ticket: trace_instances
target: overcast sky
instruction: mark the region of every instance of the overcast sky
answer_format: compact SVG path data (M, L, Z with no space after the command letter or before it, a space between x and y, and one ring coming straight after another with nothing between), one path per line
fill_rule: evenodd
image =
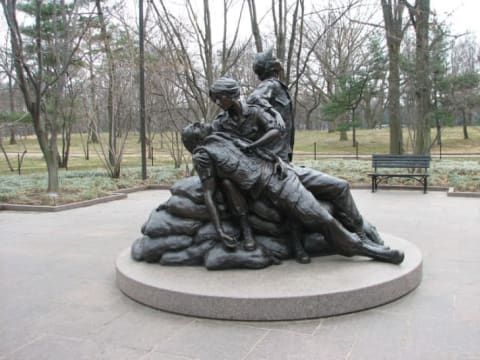
M451 25L453 32L458 33L473 32L477 37L477 41L480 41L480 0L430 0L430 5L432 10L436 10L439 20L444 20ZM138 0L125 0L127 5L128 13L132 12L133 18L137 18L138 10ZM6 23L3 14L3 9L0 9L0 32L1 38L4 38L6 27ZM268 5L271 1L262 0L257 2L258 8L268 9ZM368 3L376 7L380 10L380 0L369 0ZM323 1L326 5L329 0L314 0L317 8L321 8ZM220 8L218 13L221 14L221 0L211 0L209 4L213 5L218 4ZM170 4L183 4L185 0L169 0ZM201 4L203 0L193 0ZM416 0L409 0L412 3ZM146 0L143 1L146 5Z
M439 20L451 25L452 30L456 33L474 32L480 41L480 0L430 0L430 5L431 9L436 11ZM209 5L214 6L218 4L219 8L212 11L212 18L215 22L215 18L222 15L222 2L219 0L211 0ZM271 1L259 0L256 5L259 9L258 14L261 15L270 8ZM377 8L379 12L379 16L381 16L380 0L367 0L363 3ZM326 7L329 0L312 0L316 8L321 9L324 2ZM183 4L185 0L170 0L170 4L175 8L175 4ZM200 9L204 0L192 0L193 3L198 2L198 9ZM130 2L130 4L135 3L138 10L138 0ZM416 0L409 0L410 3L414 3ZM237 0L237 4L242 1ZM248 12L246 8L245 16ZM248 29L248 22L246 20Z
M441 19L446 19L448 23L452 25L452 29L457 33L461 33L469 31L475 33L479 41L480 27L480 0L431 0L431 8L436 10L440 20Z

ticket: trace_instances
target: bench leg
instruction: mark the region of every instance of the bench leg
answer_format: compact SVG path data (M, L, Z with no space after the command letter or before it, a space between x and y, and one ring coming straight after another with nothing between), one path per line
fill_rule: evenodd
M376 176L372 176L372 193L376 192L377 190L377 178Z
M427 192L427 177L424 177L424 194L428 193Z

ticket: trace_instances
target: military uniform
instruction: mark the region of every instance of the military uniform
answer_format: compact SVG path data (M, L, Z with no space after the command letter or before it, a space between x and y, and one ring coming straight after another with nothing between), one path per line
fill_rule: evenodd
M288 161L292 160L293 149L294 145L295 130L293 112L293 105L287 86L275 77L271 77L261 81L257 88L248 96L247 103L256 104L264 106L268 103L274 109L279 112L285 124L286 131L282 136L282 141L284 141L288 147Z
M195 148L193 155L193 162L198 175L202 181L213 177L230 180L251 197L255 199L263 196L270 200L274 205L313 230L325 230L324 225L332 221L333 217L328 212L317 200L310 191L305 188L293 168L288 166L286 173L281 177L274 173L274 163L263 159L255 155L250 156L232 144L230 140L222 135L214 133L206 138L203 144Z
M267 108L257 105L240 102L242 109L241 115L235 118L227 111L220 113L214 120L212 124L214 131L227 133L241 139L247 139L254 142L270 130L275 129L279 130L281 134L280 138L276 141L271 142L262 146L280 157L283 161L288 161L289 146L284 142L285 125L282 119L274 116Z

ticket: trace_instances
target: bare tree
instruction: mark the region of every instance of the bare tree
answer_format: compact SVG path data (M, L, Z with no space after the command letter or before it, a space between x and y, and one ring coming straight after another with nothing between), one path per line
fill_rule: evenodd
M456 113L460 115L463 132L463 139L469 139L468 126L471 122L473 108L480 102L479 85L480 87L480 75L478 71L478 46L476 40L473 36L466 36L455 43L451 53L451 59L452 69L451 73L448 77L449 97L449 101L451 106Z
M406 1L412 23L414 27L416 36L416 46L415 67L416 79L415 86L416 104L415 139L414 154L429 154L431 146L431 126L430 122L432 117L430 99L431 92L430 73L429 48L429 32L430 0L416 0L414 5L410 4Z
M405 0L381 0L384 22L385 32L388 51L389 65L387 105L388 105L388 114L390 126L390 154L399 154L403 153L403 138L400 114L401 114L400 107L400 47L405 31L404 18Z
M150 3L155 15L155 23L168 48L162 48L161 54L164 61L172 65L176 78L176 85L183 90L189 106L196 114L197 119L204 119L209 120L217 110L209 100L208 95L208 90L214 79L229 72L237 62L248 45L247 41L241 43L238 36L243 8L243 1L240 8L240 13L236 17L235 23L231 26L228 22L233 0L223 0L223 25L220 40L220 48L216 47L212 39L214 33L219 34L218 29L212 28L211 13L211 6L208 0L204 0L199 17L199 11L193 5L192 0L186 0L187 19L173 13L168 9L165 0L157 0Z
M305 47L312 48L311 59L306 66L306 70L303 75L308 81L302 81L302 86L315 88L319 98L317 102L313 102L314 106L324 105L334 100L337 104L339 97L346 98L339 93L354 95L348 88L357 88L357 86L351 87L346 85L356 83L353 79L359 77L356 75L373 72L372 64L376 63L375 54L368 48L370 39L375 36L376 28L372 26L366 27L365 23L369 22L372 15L361 8L350 7L350 2L343 6L331 7L322 12L316 13L314 17L306 22L308 30L305 37ZM339 124L341 140L347 140L346 131L349 127L346 111L326 111L331 115L335 112L335 116L329 116L329 129L334 130ZM366 77L362 75L362 96L355 96L355 101L349 100L348 109L355 102L355 110L359 106L364 96L364 90L368 88L366 83L375 77L370 75Z
M175 74L175 66L163 61L162 57L155 56L160 49L158 48L151 48L147 53L152 54L151 59L158 59L149 61L146 68L148 75L146 85L146 92L150 94L146 111L148 115L149 143L153 147L153 135L156 131L160 132L161 147L167 150L174 162L174 166L177 168L181 166L184 158L183 147L180 137L181 130L187 123L195 120L195 114L189 107L189 103L181 88L177 86L177 78ZM164 50L169 51L166 47Z
M85 36L84 47L82 48L83 54L83 64L85 71L78 74L79 81L82 87L81 96L81 101L85 112L79 117L80 121L77 120L76 124L81 137L86 160L90 160L90 144L94 144L98 143L98 139L97 134L102 126L100 104L105 104L101 91L103 82L102 71L98 69L98 64L102 64L103 54L103 42L101 36L98 36L99 26L99 22L95 22L89 27ZM86 136L82 136L85 132Z
M432 95L432 111L435 122L436 132L434 143L440 146L442 145L442 126L450 119L447 102L447 90L448 88L447 77L449 65L448 64L448 53L451 47L451 41L448 39L450 35L450 29L445 25L437 20L437 18L434 14L432 22L432 40L430 44L431 57Z
M114 92L116 88L115 79L115 72L116 66L111 45L111 36L108 31L101 0L95 0L95 3L100 30L104 48L104 52L106 57L107 75L107 101L106 108L107 106L108 136L108 157L109 165L114 168L117 167L119 172L119 166L116 166L116 159L119 157L116 140L117 134L117 122L115 122L113 105L114 99ZM120 176L114 171L112 175L115 177Z
M46 162L48 173L48 192L58 192L59 188L58 173L58 156L57 139L58 125L55 121L55 117L46 116L45 100L47 93L57 86L71 64L73 56L77 50L82 38L82 33L78 31L78 23L79 15L77 11L79 5L75 0L71 6L71 15L68 19L70 24L63 24L64 28L69 27L72 31L62 33L58 40L64 45L61 46L63 53L54 66L58 67L52 76L46 77L44 43L45 32L43 27L46 21L42 16L42 9L43 1L35 0L31 2L34 18L32 36L30 45L33 50L33 57L29 58L26 49L26 38L22 33L17 17L17 0L1 0L5 18L7 22L15 64L16 79L24 98L27 109L31 115L37 139ZM65 6L64 2L59 3L60 9ZM54 22L61 20L54 18Z
M7 33L7 37L5 40L5 44L0 51L0 65L1 73L7 80L8 102L8 108L11 114L16 111L16 92L18 89L16 85L15 76L14 60L12 56L12 52L8 50L9 37ZM15 124L12 123L7 124L10 133L10 137L9 144L12 145L16 144Z

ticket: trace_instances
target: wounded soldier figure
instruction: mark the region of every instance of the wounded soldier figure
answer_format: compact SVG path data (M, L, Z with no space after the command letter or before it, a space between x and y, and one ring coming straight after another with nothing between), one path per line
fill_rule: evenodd
M305 187L294 168L284 163L279 158L276 162L271 160L271 155L261 156L260 151L247 153L233 143L231 137L227 134L214 132L210 124L194 123L183 129L182 140L185 146L193 154L193 163L202 183L205 204L211 219L220 239L225 247L233 249L237 247L237 240L224 231L214 197L218 181L228 180L235 184L238 189L251 199L265 198L278 210L291 220L312 231L318 231L322 233L334 252L346 256L362 255L381 261L397 264L401 263L404 257L403 252L390 248L349 230L338 220L321 204L310 190ZM311 171L310 176L314 176L315 172ZM245 140L247 146L249 140Z

